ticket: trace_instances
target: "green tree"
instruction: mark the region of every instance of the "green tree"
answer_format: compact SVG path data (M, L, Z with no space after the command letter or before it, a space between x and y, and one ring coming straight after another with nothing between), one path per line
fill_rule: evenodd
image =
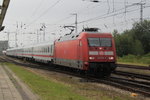
M141 23L142 22L137 22L133 24L133 28L129 30L125 30L124 32L119 34L117 30L114 30L113 34L116 45L116 51L118 56L128 55L129 54L140 55L145 54L150 52L150 21L145 20Z
M137 22L134 24L132 29L133 33L133 37L141 42L143 47L144 51L145 54L149 52L150 52L150 21L146 20L145 19L142 23L138 22Z
M144 54L144 50L142 44L139 40L134 40L133 43L132 47L131 50L132 48L132 53L130 54L139 55L143 55Z
M116 46L116 51L118 56L121 56L130 54L132 52L131 48L133 39L129 36L130 35L125 32L121 34L118 34L117 31L113 30L115 31L113 33Z

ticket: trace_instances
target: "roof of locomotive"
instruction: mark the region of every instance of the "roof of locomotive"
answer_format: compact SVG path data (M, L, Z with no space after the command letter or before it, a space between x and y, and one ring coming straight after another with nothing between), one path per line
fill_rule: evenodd
M78 38L83 36L86 35L101 35L108 36L112 36L111 33L107 33L93 32L88 32L84 31L86 32L81 32L78 34L74 34L66 35L62 37L61 37L55 41L60 42L58 41L62 42L61 41L73 40L78 39Z
M85 35L90 37L95 36L106 36L111 37L113 35L110 33L106 33L94 32L82 32L80 35L81 37Z
M74 40L86 35L90 36L91 35L95 35L93 34L98 35L99 34L107 36L111 36L111 33L102 33L98 31L101 29L97 28L84 28L81 30L83 31L78 34L78 33L71 34L72 32L72 30L70 34L66 34L65 36L61 37L60 38L56 40L58 42L70 40Z

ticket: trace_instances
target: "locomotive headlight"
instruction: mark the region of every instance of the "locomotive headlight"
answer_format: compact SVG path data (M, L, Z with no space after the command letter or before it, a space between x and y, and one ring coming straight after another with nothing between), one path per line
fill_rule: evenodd
M101 46L99 49L100 50L102 50Z
M113 60L115 58L113 57L109 57L110 60Z
M89 57L90 61L91 60L95 59L95 57Z

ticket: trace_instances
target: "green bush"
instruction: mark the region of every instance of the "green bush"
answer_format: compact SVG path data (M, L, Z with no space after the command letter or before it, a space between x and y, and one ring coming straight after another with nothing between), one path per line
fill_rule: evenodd
M118 62L126 63L130 63L139 64L150 65L150 53L147 54L142 56L137 56L129 54L129 55L121 57L118 58Z

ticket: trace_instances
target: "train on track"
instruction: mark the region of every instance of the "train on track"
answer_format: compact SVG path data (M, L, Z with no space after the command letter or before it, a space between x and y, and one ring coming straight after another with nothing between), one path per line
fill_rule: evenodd
M13 57L22 58L28 60L39 62L50 63L67 67L70 67L77 70L96 75L97 76L110 76L111 72L115 70L116 66L116 50L114 41L112 35L109 33L102 33L98 32L98 30L94 28L86 28L79 34L66 34L65 36L61 37L53 42L49 42L41 44L33 45L24 47L20 47L8 49L7 48L6 55Z

